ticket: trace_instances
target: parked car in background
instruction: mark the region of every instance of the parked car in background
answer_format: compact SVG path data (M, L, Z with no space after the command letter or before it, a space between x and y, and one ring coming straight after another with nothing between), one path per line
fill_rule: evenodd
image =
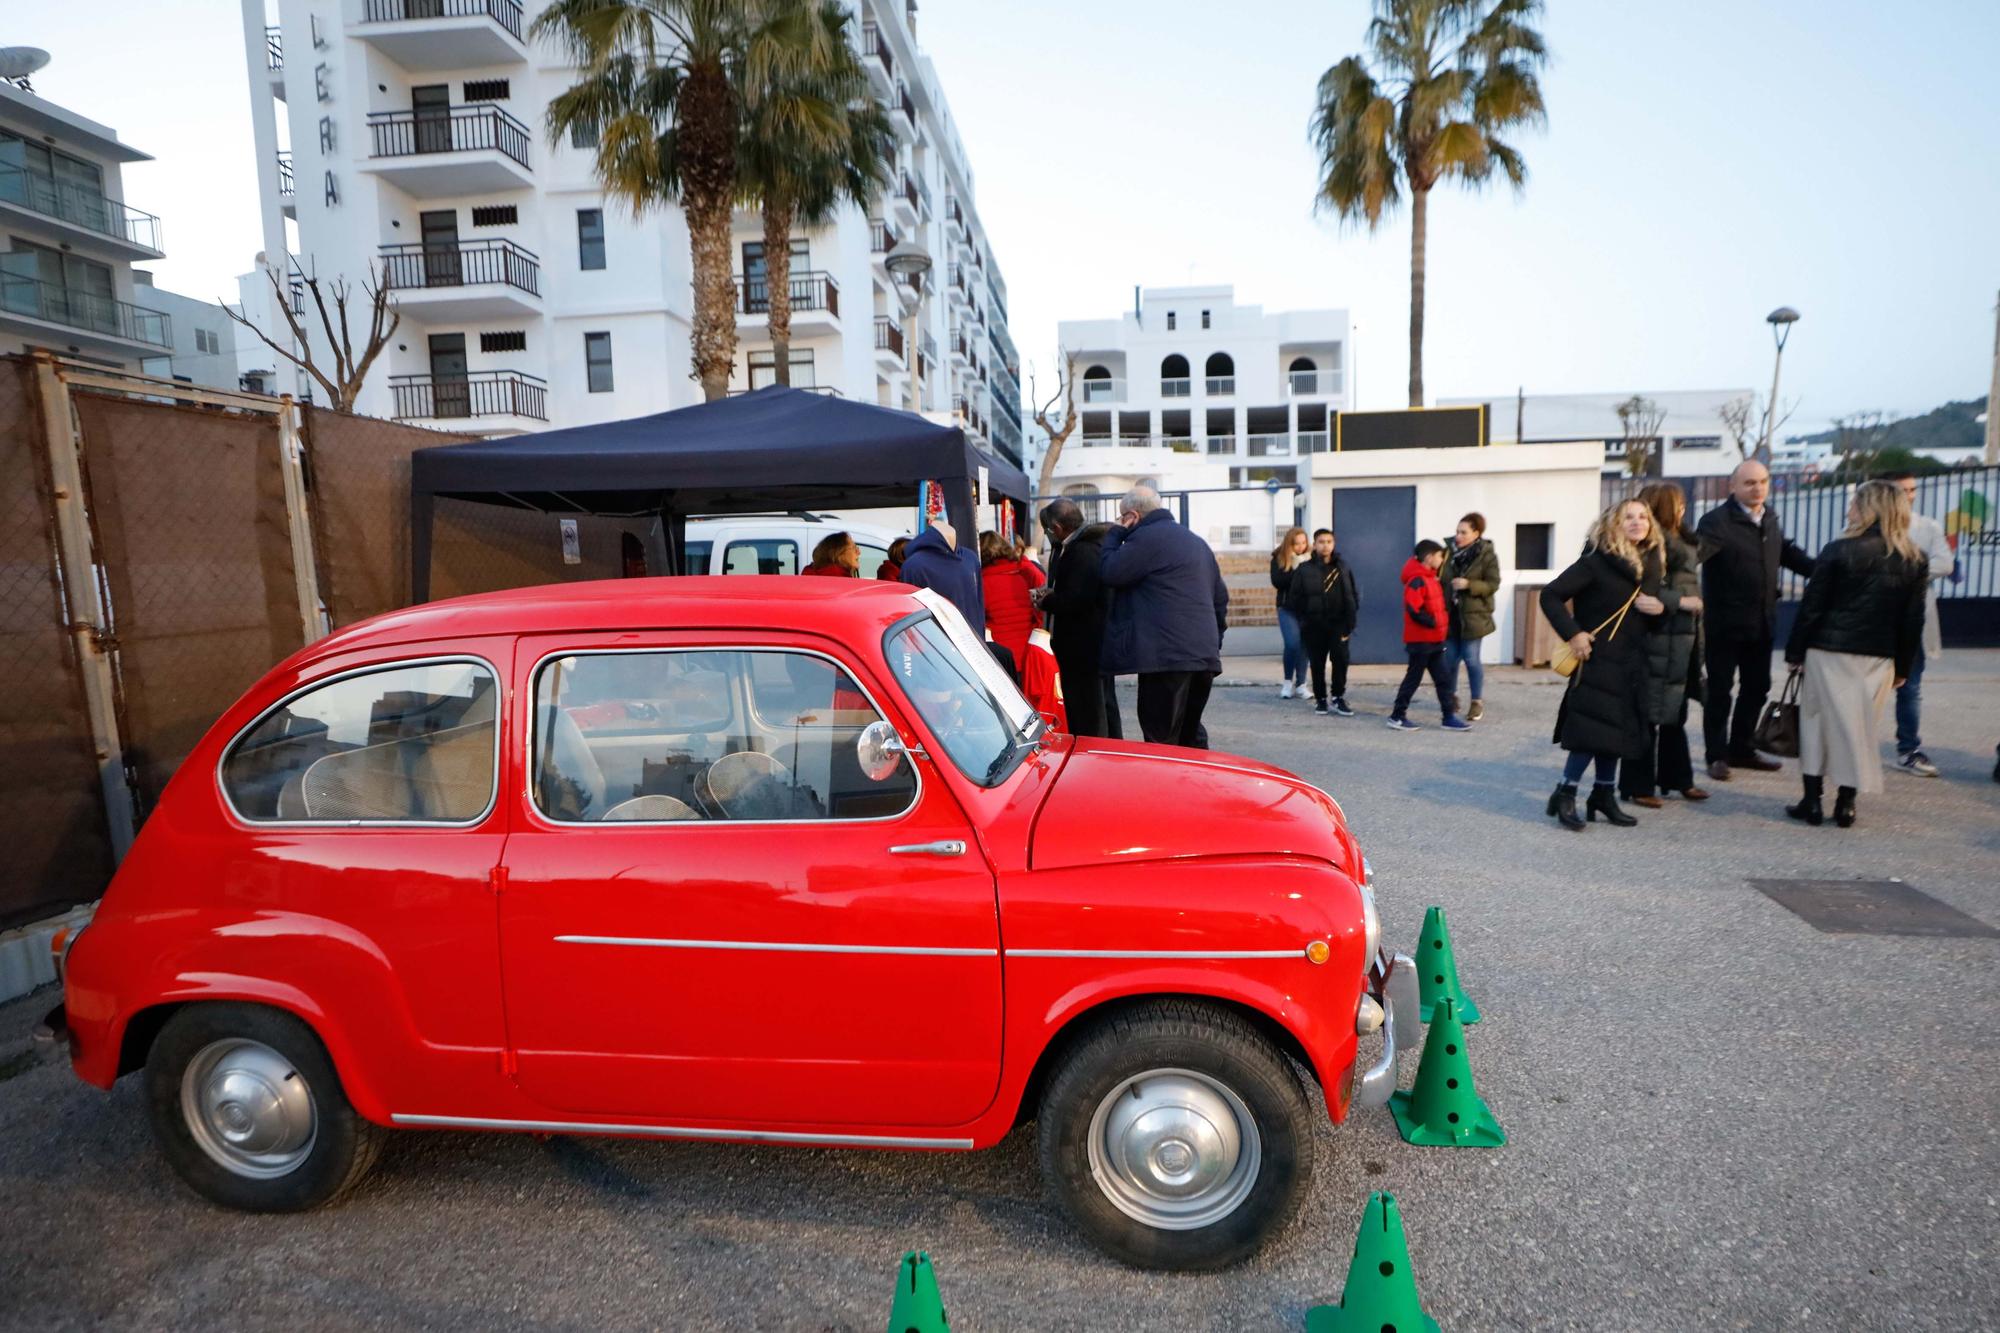
M82 1080L101 1088L137 1073L163 1155L196 1192L233 1208L289 1212L331 1202L359 1182L390 1129L468 1129L930 1150L984 1149L1034 1117L1047 1187L1090 1240L1138 1266L1208 1269L1245 1258L1294 1215L1312 1175L1314 1101L1337 1123L1358 1103L1384 1103L1417 1018L1410 961L1382 952L1369 868L1334 799L1284 770L1232 755L1052 734L950 604L929 592L869 580L664 578L530 588L419 605L344 629L281 662L212 727L166 787L89 924L59 942L65 1005L49 1017ZM1364 1068L1360 1038L1378 1032L1382 1051Z
M828 515L751 516L693 520L686 525L686 554L681 571L686 574L797 574L809 566L814 548L826 537L838 531L849 531L859 548L861 578L872 578L894 540L906 534L870 525L843 523Z

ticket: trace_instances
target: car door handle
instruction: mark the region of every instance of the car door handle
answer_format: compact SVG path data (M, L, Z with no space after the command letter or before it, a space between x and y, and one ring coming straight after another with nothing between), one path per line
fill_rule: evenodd
M968 847L964 840L940 840L928 843L897 845L889 847L890 854L905 855L927 855L947 857L964 856Z

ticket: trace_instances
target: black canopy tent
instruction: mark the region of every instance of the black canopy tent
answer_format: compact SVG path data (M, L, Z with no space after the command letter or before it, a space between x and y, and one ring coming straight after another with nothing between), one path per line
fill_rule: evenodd
M737 396L640 418L418 450L411 455L411 569L413 601L428 601L435 498L444 497L565 514L660 517L666 535L670 570L679 570L687 517L797 509L913 506L922 480L941 484L948 520L967 538L976 531L972 485L983 466L994 498L1025 503L1031 493L1024 473L969 443L962 430L909 413L803 390L772 386Z

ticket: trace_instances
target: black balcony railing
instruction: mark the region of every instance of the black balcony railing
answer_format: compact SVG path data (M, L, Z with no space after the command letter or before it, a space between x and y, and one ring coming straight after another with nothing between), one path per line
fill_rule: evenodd
M172 346L171 325L168 315L105 296L91 294L13 273L0 272L0 308L6 312L166 349Z
M913 211L919 207L919 196L915 182L906 174L902 177L902 193Z
M885 72L893 79L895 71L893 57L888 44L882 37L876 24L868 22L863 24L863 44L865 53L878 59Z
M461 418L510 415L546 421L546 383L540 378L511 370L474 372L462 375L415 374L390 376L395 418L401 419Z
M877 316L874 321L874 345L877 350L890 350L899 361L905 359L903 332L892 319L882 316Z
M278 26L267 26L265 30L267 53L267 69L271 71L281 71L284 67L284 58L281 31Z
M898 242L896 234L881 219L870 219L871 253L884 254L893 249Z
M838 285L831 274L823 271L809 271L791 275L788 283L789 303L792 310L824 310L838 317ZM770 304L768 279L761 275L748 280L737 279L740 312L746 314L768 314Z
M278 191L281 197L292 198L297 194L292 155L289 151L281 151L276 155L277 167Z
M913 100L907 86L899 86L900 107L912 129L916 126L916 115Z
M526 168L530 166L529 153L531 134L526 126L495 105L474 105L437 110L376 112L368 116L374 158L389 158L450 152L497 150Z
M162 249L160 221L156 216L136 210L98 192L20 168L0 167L0 199L30 211L157 251Z
M365 19L369 22L387 22L454 17L491 17L519 41L523 33L523 9L513 0L366 0Z
M394 290L502 284L539 296L539 268L537 256L505 239L448 243L437 242L383 246L381 251L387 287Z

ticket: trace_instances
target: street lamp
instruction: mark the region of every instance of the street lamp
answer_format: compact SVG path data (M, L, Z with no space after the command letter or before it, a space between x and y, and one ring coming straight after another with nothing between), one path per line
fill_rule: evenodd
M1775 406L1777 399L1782 356L1792 325L1800 319L1799 312L1788 306L1781 306L1767 315L1767 322L1772 325L1775 347L1773 383L1767 408L1763 432L1762 449L1768 454L1772 447L1772 437Z
M922 350L919 336L921 331L924 294L921 281L934 267L930 253L914 240L902 240L884 255L884 267L895 277L915 288L917 298L914 306L905 308L905 348L906 362L910 367L910 411L920 410L919 386L922 376ZM917 317L913 326L909 321L913 313Z

